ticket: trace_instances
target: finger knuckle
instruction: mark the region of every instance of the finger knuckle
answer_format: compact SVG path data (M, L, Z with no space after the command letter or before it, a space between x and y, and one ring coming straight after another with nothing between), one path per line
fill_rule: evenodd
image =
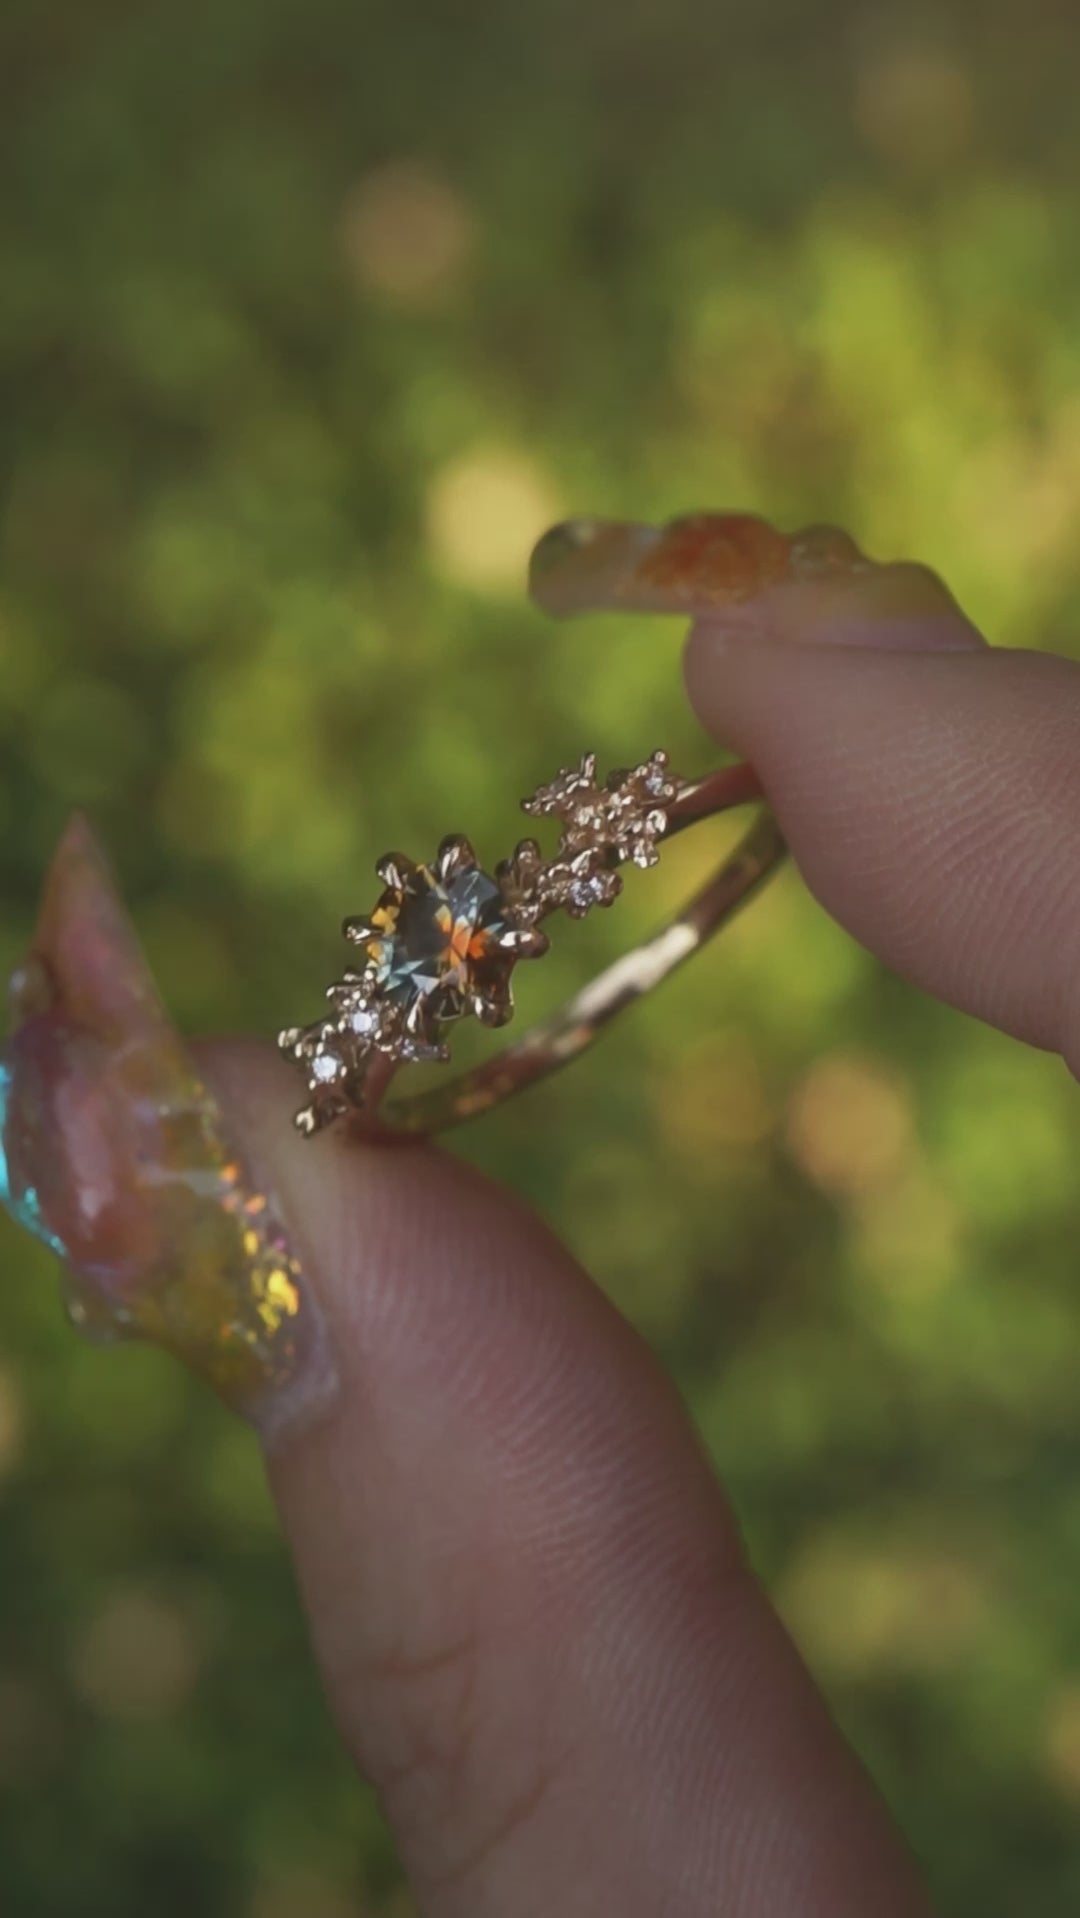
M497 1677L485 1675L485 1662L475 1633L466 1632L419 1651L391 1645L367 1664L364 1680L375 1731L369 1767L387 1821L397 1835L414 1877L432 1895L463 1897L533 1825L547 1801L564 1763L551 1757L549 1741L535 1724L529 1737L515 1721Z

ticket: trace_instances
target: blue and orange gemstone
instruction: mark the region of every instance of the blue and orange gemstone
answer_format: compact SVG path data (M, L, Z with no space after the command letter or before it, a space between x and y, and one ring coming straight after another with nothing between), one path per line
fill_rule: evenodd
M512 926L500 884L481 869L468 839L453 835L444 840L432 865L418 864L397 853L380 861L378 870L386 888L369 919L347 918L343 929L346 937L361 948L383 993L399 1004L409 1027L430 1031L469 1012L490 1026L505 1024L514 1010L509 978L517 959L546 948L546 937Z

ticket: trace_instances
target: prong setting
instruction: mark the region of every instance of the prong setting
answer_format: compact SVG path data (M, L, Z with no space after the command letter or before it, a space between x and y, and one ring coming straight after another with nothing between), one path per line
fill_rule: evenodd
M380 930L371 917L361 916L349 916L342 923L342 934L349 942L359 945L366 945L373 939L379 936Z
M477 857L469 840L461 835L450 835L443 839L436 854L435 868L440 879L446 883L464 872L475 870L478 865Z
M499 937L500 950L518 959L543 957L550 948L550 940L547 934L535 927L508 927Z
M410 876L415 869L414 862L406 856L399 853L388 853L381 856L375 867L376 874L386 888L396 892L404 889Z
M621 864L653 865L669 822L669 809L684 783L671 773L666 753L658 752L637 767L613 773L600 785L593 752L522 802L526 814L559 822L558 852L549 860L535 838L524 838L491 876L480 868L472 843L463 834L445 836L428 866L395 851L382 856L375 868L385 890L370 914L346 917L342 935L364 957L326 990L330 1014L309 1026L284 1028L278 1046L305 1074L310 1100L296 1116L296 1127L307 1137L364 1105L366 1081L374 1062L444 1061L450 1056L445 1032L466 1015L494 1029L513 1018L512 970L520 961L542 957L551 943L538 922L560 909L576 919L612 904L622 890Z

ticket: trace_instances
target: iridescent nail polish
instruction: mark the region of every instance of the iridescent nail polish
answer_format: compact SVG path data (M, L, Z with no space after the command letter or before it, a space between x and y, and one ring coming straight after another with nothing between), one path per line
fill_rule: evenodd
M271 1202L227 1139L221 1113L165 1013L96 838L85 821L76 818L65 832L50 868L30 956L11 981L13 1030L0 1062L0 1194L12 1215L64 1260L68 1309L75 1324L95 1339L143 1338L162 1345L206 1378L226 1401L272 1431L309 1413L332 1395L334 1376L321 1315Z

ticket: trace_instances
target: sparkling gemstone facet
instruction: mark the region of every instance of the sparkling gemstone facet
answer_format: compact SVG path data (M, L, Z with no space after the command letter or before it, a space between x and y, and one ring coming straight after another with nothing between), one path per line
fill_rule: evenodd
M430 867L418 866L408 874L402 893L387 892L373 916L381 935L371 941L367 951L378 967L381 987L409 1007L418 1000L429 1002L430 1010L437 1019L452 1016L471 992L490 984L500 935L506 929L503 902L496 882L478 869L467 870L443 882Z

